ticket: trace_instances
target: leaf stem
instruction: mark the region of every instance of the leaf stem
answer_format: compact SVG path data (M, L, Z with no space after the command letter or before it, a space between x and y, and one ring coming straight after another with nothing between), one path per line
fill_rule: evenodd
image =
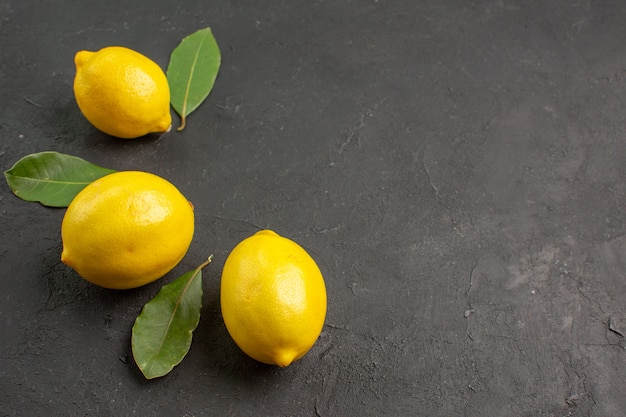
M182 131L186 126L186 116L182 115L181 116L181 124L177 129L178 132Z
M210 264L212 260L213 254L211 254L204 263L203 263L196 268L196 271L203 269L205 267Z

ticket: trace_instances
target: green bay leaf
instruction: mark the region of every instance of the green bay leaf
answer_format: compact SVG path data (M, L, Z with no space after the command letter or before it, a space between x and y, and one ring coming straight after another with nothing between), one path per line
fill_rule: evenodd
M193 333L199 322L202 302L202 269L211 262L211 256L207 261L194 270L186 273L172 282L162 287L156 296L146 304L136 319L132 329L131 341L133 356L137 365L147 380L163 376L167 374L184 359L191 345Z
M187 116L199 107L208 96L214 85L221 63L221 54L217 43L210 28L204 28L184 38L181 42L172 52L167 70L167 76L171 97L171 105L181 118L181 125L178 129L179 132L185 128Z
M67 207L75 196L86 186L97 179L116 171L101 167L78 157L51 151L29 154L19 160L12 168L4 172L7 183L16 196L27 201L37 202L50 207Z

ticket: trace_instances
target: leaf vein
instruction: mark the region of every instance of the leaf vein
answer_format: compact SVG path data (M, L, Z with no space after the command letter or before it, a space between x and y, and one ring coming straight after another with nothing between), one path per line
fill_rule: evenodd
M46 185L53 184L60 184L68 186L71 185L87 185L94 181L90 180L80 181L66 181L46 179L35 179L28 177L24 176L12 175L13 178L18 179L25 181L29 183L33 183L36 185L42 183Z
M205 38L202 39L195 52L194 57L193 63L191 67L188 81L186 87L185 95L184 96L182 113L185 116L189 94L191 89L191 85L194 75L197 64L198 57L204 43Z

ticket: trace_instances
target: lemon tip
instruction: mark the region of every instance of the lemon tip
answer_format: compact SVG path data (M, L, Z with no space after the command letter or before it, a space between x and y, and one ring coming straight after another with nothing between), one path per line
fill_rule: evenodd
M297 355L293 352L289 351L284 351L279 353L274 357L274 361L276 365L282 368L289 366L294 360L296 356Z
M265 230L261 230L255 233L257 235L275 236L279 236L277 233L272 230L268 229L263 229Z
M81 50L76 53L74 59L76 67L79 68L94 54L94 52L85 50Z
M60 258L62 263L68 265L70 265L70 257L68 251L64 248L62 251Z

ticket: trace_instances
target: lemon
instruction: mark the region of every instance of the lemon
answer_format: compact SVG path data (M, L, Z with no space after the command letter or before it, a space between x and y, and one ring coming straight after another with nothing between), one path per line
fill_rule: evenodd
M229 255L224 266L221 282L221 309L226 328L235 342L246 354L260 362L285 367L306 354L315 343L323 327L327 305L325 283L318 266L309 254L298 244L269 230L262 230L240 242Z
M109 135L121 138L136 138L151 133L159 133L168 131L172 123L170 111L170 92L167 79L163 71L156 63L140 53L124 47L110 46L95 52L81 50L75 54L76 75L74 81L74 92L77 103L82 113L93 126Z
M62 222L61 232L63 244L61 260L89 282L106 288L119 289L136 288L160 278L176 266L186 253L192 240L194 229L194 218L193 207L174 185L157 175L138 171L123 171L107 175L91 183L78 193L68 207Z

